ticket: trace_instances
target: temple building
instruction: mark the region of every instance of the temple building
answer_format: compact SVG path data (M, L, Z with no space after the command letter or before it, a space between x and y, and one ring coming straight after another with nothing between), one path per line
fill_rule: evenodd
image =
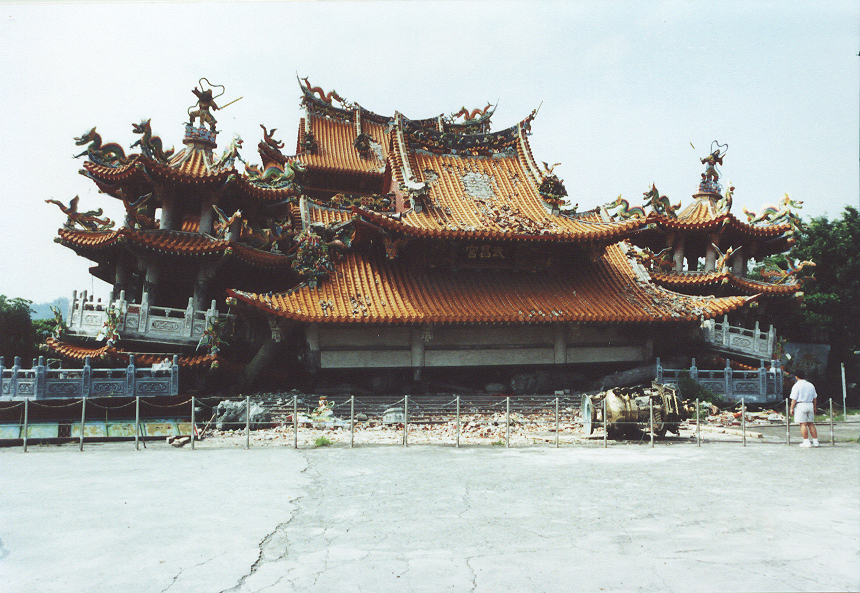
M535 111L511 127L491 132L492 106L415 121L398 112L385 117L300 80L303 109L294 156L261 124L260 167L244 161L238 136L217 156L216 97L200 83L198 109L190 113L181 151L166 151L147 121L132 125L141 151L127 156L117 144L103 144L94 129L76 140L87 158L81 171L105 194L123 202L128 216L119 229L96 212L78 213L76 201L62 209L69 216L56 241L96 263L91 272L114 287L109 304L94 303L86 294L74 296L64 333L48 341L48 348L69 359L96 355L107 361L160 359L178 353L180 367L205 372L215 366L250 383L275 376L287 386L297 374L320 377L327 373L394 372L418 381L428 372L443 374L462 369L585 368L596 365L631 365L650 361L699 340L703 324L744 310L752 301L795 297L803 283L792 278L766 281L747 279L747 260L788 250L794 224L788 197L780 210L741 222L731 213L732 187L722 196L716 166L725 153L720 147L702 162L708 166L691 204L682 210L652 188L641 208L623 201L581 212L569 205L565 185L546 163L538 167L529 143Z

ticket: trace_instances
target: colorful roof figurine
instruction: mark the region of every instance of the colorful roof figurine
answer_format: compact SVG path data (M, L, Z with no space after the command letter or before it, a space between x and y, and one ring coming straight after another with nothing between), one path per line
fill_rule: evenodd
M613 202L605 205L607 209L618 209L614 218L624 220L645 220L648 224L630 240L637 246L636 256L651 270L651 279L662 286L698 294L729 293L770 296L794 295L801 289L802 283L786 282L779 285L746 277L748 261L786 252L794 242L793 234L801 221L791 210L800 206L800 202L793 202L787 195L780 205L766 207L759 216L744 209L748 219L744 222L732 214L735 187L731 185L723 192L718 165L722 165L729 146L714 141L711 146L711 153L700 160L705 167L692 202L682 209L680 201L676 206L653 185L643 195L643 205L633 207L620 196Z

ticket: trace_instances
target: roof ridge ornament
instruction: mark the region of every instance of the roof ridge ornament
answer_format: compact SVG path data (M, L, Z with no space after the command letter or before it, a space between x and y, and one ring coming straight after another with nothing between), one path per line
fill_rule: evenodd
M706 170L701 174L702 180L699 185L699 193L721 194L722 187L718 181L721 175L716 165L722 165L724 157L728 149L728 144L721 144L715 139L711 144L711 153L704 158L700 158L701 164L706 165Z

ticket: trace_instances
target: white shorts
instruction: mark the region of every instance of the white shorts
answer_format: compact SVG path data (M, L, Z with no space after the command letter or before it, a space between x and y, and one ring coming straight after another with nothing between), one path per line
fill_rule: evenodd
M800 403L796 403L794 412L796 413L794 417L795 423L810 423L814 422L814 410L812 402L804 402Z

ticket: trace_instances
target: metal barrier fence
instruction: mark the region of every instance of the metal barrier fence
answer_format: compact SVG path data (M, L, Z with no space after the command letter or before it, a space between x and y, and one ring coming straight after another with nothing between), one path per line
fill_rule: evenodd
M20 441L26 453L30 440L77 442L79 450L83 451L85 441L132 440L137 451L148 440L166 438L194 449L211 427L219 402L236 401L244 410L244 418L233 419L230 435L236 437L236 427L244 437L244 448L251 449L252 403L268 412L272 420L266 422L267 430L274 430L280 442L299 449L299 436L303 435L303 447L315 447L319 444L307 440L334 434L349 434L348 445L354 448L356 432L377 432L362 444L390 443L396 434L395 442L408 447L411 437L434 425L444 425L451 429L439 443L459 447L463 444L477 444L495 438L490 444L512 447L512 430L520 429L528 423L538 428L539 436L525 438L533 444L538 441L560 447L562 433L566 438L564 444L571 444L569 437L577 438L576 442L601 443L606 448L610 439L603 420L606 416L605 401L594 434L582 436L579 396L468 396L404 397L398 400L377 397L357 398L353 396L326 397L314 408L310 401L318 396L285 395L280 397L200 398L192 397L182 402L159 404L148 398L112 398L107 406L104 400L80 400L48 405L35 399L4 403L0 409L5 416L18 412L21 422L0 425L0 440L13 444ZM31 424L34 411L48 406L55 416L61 413L65 419L52 424L46 432L45 424ZM655 446L655 421L652 407L648 423L627 423L642 429L639 442L649 436L651 448ZM701 404L695 401L695 427L690 423L687 428L695 431L695 444L701 447ZM740 436L743 446L747 446L746 406L741 402ZM786 422L768 425L774 427L785 426L785 445L791 445L789 404L786 400ZM817 424L830 427L830 445L835 446L832 399L829 403L829 422ZM475 426L482 427L480 435L483 441L468 437ZM673 441L689 441L692 436ZM142 420L141 411L150 418Z

